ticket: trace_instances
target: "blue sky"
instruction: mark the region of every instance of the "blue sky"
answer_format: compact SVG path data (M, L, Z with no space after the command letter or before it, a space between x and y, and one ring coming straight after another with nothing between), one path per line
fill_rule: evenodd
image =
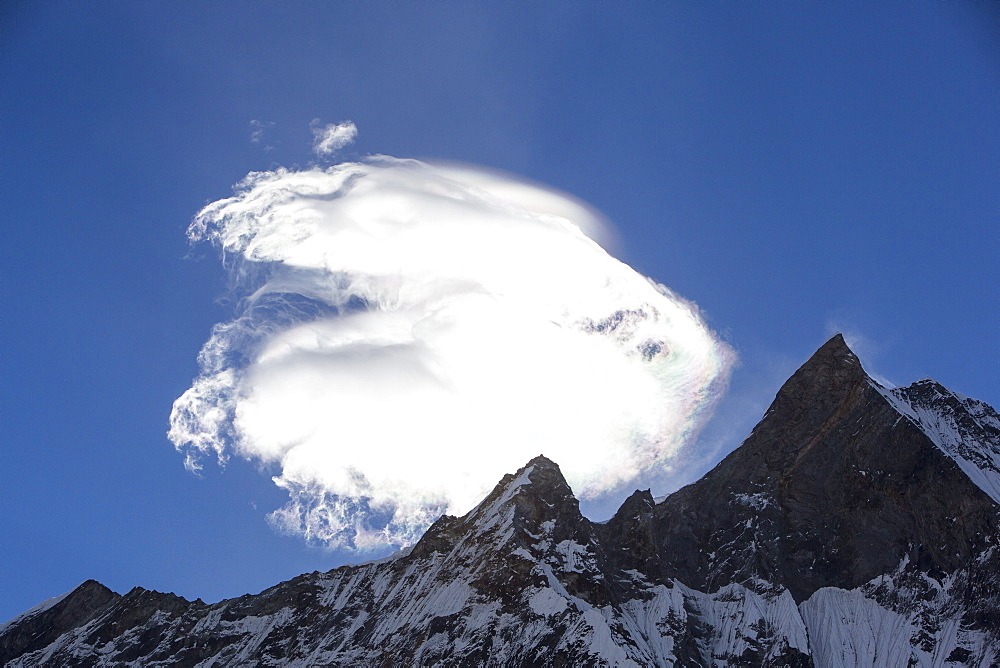
M783 380L834 331L844 331L872 372L901 385L925 376L997 406L1000 208L1000 43L996 5L971 3L340 3L11 3L0 10L0 219L5 325L0 331L0 431L5 469L0 498L0 620L93 577L122 593L135 585L211 600L252 592L306 571L328 569L357 557L306 547L300 539L273 533L264 517L286 499L252 464L236 461L193 477L165 437L171 404L197 375L196 356L212 325L231 316L215 249L188 245L184 232L193 215L251 171L311 163L311 119L355 121L360 133L345 158L374 154L462 161L510 171L573 194L600 209L618 227L618 257L698 304L741 360L687 476L696 475L747 434ZM251 142L252 120L263 123L262 141Z

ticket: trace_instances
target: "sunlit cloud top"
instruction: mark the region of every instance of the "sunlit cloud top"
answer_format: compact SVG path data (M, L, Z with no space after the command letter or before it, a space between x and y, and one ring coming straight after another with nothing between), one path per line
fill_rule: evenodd
M239 306L233 320L216 325L200 354L201 374L174 405L169 436L193 470L208 456L224 461L233 454L274 467L274 483L288 491L290 502L270 516L279 528L334 547L370 548L411 543L440 513L466 513L501 477L541 452L559 463L575 492L584 498L600 498L669 463L693 439L725 384L734 353L709 330L696 307L610 256L595 240L607 234L602 218L585 204L551 190L494 172L454 165L436 165L384 156L330 167L251 173L232 197L207 205L188 229L193 241L210 241L221 249Z

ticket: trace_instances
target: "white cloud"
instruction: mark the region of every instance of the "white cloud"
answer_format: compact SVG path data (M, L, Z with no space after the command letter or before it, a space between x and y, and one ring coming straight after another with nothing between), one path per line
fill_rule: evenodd
M337 124L329 124L322 126L319 119L314 119L311 125L314 139L313 150L319 158L330 156L354 141L358 132L357 128L353 122L347 121Z
M223 460L231 454L279 467L274 482L289 492L290 503L270 516L277 526L329 545L365 548L412 542L439 513L466 513L503 476L541 452L559 463L577 495L597 499L666 464L694 437L725 384L734 353L707 328L696 307L607 254L592 238L600 236L601 218L585 205L543 188L483 170L380 157L367 161L299 171L282 170L250 174L233 197L206 206L191 224L189 235L219 245L235 283L240 310L233 321L217 324L199 356L201 375L174 405L169 436L194 469L207 454Z

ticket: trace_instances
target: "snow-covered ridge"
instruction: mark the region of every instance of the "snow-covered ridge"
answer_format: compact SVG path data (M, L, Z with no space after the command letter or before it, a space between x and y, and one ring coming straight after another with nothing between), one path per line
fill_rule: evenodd
M1000 504L1000 417L994 409L984 402L953 392L928 377L906 387L887 389L874 382L872 386L900 413L921 429L941 451L954 460L964 473L995 502Z
M0 624L0 635L9 627L13 625L18 624L51 608L59 603L76 589L74 589L57 596L48 599L38 604L26 611L16 616L7 622Z

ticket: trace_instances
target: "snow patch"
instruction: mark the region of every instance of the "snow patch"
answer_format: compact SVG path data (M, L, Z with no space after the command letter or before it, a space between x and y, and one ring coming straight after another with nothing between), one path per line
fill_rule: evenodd
M549 587L545 587L540 589L532 595L528 602L532 611L541 616L546 617L563 613L569 605L567 599L560 595L553 589Z
M745 494L747 493L738 493L733 495L736 501L744 505L759 511L771 505L773 501L769 495L761 493Z

